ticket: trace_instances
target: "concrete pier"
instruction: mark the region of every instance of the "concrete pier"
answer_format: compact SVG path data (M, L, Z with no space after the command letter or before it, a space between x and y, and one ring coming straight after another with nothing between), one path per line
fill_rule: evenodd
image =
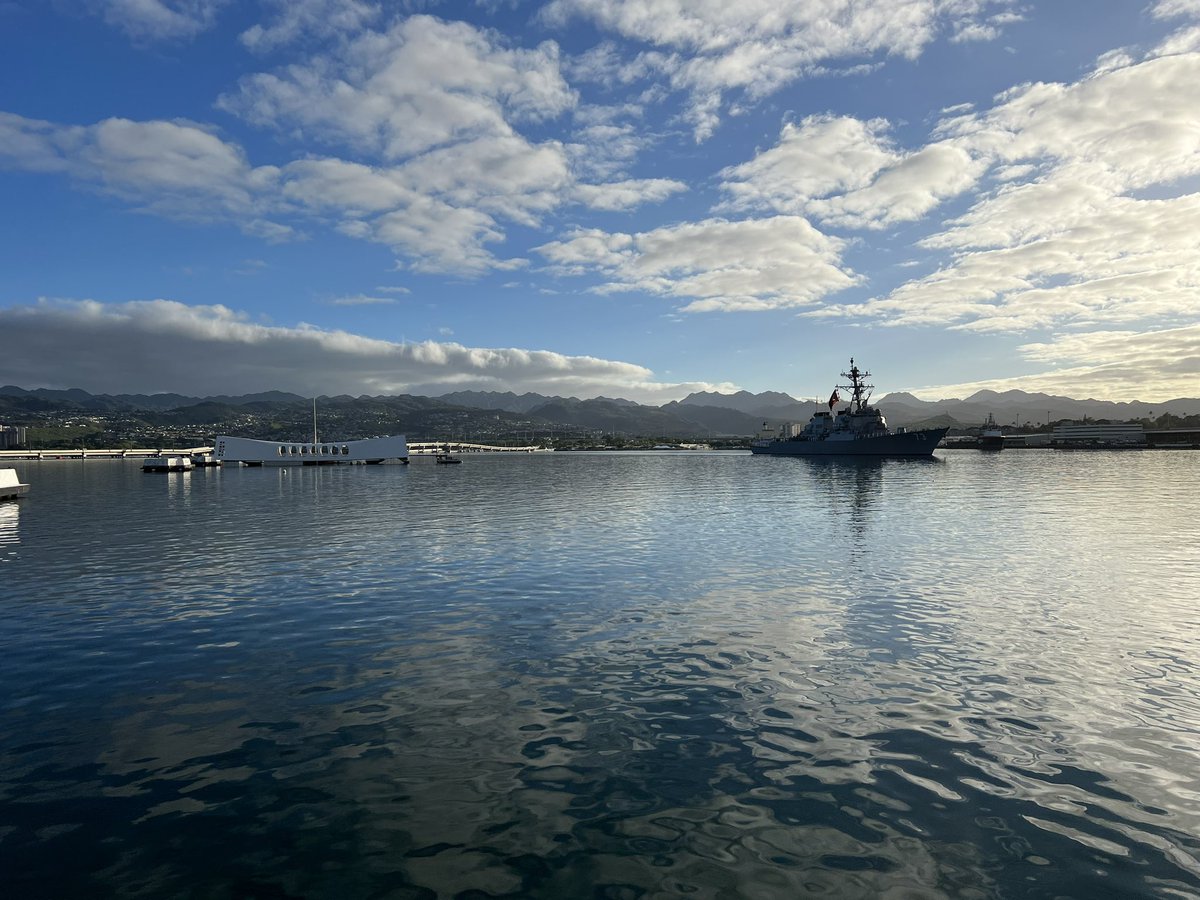
M164 456L189 456L214 452L212 446L176 449L154 448L145 448L114 450L70 449L24 450L10 450L0 451L0 460L104 459L134 458L139 459Z
M163 448L145 448L114 450L78 449L14 450L0 451L0 460L115 459L129 458L140 459L168 456L188 456L194 459L213 454L214 446L171 449ZM546 448L536 445L514 446L491 445L457 441L434 441L430 442L408 442L410 455L434 455L444 452L457 453L532 452L546 452Z

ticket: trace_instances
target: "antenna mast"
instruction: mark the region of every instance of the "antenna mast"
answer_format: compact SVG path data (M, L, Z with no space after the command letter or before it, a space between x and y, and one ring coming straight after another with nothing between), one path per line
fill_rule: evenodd
M850 371L841 373L843 378L850 378L850 385L840 385L839 387L851 390L854 410L857 412L862 410L866 405L875 386L865 383L865 379L870 377L871 373L862 371L854 364L854 358L850 358Z
M317 421L317 399L314 395L313 402L313 443L315 446L318 442Z

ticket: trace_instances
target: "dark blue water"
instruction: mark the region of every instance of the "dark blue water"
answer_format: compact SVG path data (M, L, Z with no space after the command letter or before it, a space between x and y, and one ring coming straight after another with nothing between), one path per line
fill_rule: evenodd
M702 897L1200 897L1200 453L955 452L935 461L845 463L718 454L561 454L468 457L465 464L143 474L134 462L17 463L32 495L0 506L0 887L3 897Z

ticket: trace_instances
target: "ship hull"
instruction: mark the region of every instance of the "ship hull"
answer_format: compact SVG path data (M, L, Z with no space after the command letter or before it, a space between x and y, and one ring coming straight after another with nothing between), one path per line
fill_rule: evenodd
M806 456L930 457L949 429L925 429L916 431L847 439L836 438L820 440L788 439L754 442L751 446L751 453L759 455Z

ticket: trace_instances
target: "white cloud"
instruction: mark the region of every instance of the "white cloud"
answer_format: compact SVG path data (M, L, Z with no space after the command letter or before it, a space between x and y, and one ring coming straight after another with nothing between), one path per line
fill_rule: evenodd
M802 217L780 216L771 218L734 221L715 219L661 228L638 234L609 233L597 230L579 230L565 239L534 248L559 272L573 275L596 270L609 280L595 290L607 293L642 291L684 302L683 311L743 311L805 306L857 282L856 276L839 262L844 243L818 231Z
M1024 221L1018 213L996 214L996 232L1018 231L1010 242L998 236L999 247L960 253L951 264L929 276L906 283L885 297L861 305L830 306L815 315L882 318L890 325L951 325L977 331L1022 332L1059 325L1094 327L1101 324L1180 321L1194 318L1200 293L1200 194L1165 200L1139 200L1107 197L1078 184L1060 209L1031 198L1030 207L1042 210L1047 221ZM1002 202L1024 192L1018 190L999 197ZM1014 202L1010 208L1020 210L1026 204Z
M517 348L474 348L447 342L398 343L307 326L285 327L252 322L248 317L223 306L188 306L168 299L107 304L92 301L43 300L34 305L0 309L0 330L6 335L6 351L0 363L0 381L31 386L67 387L83 384L93 391L234 394L276 389L305 394L438 394L459 388L585 396L607 395L658 403L680 398L693 391L730 387L700 383L657 382L649 369L631 363Z
M1152 16L1157 19L1168 19L1184 17L1200 18L1200 0L1157 0L1151 6L1150 11Z
M270 0L269 4L275 8L274 20L268 25L256 24L241 34L240 39L245 46L254 51L269 51L308 37L328 38L359 31L380 16L380 5L362 0Z
M573 180L562 145L554 141L535 145L518 136L512 135L464 142L428 152L397 169L395 173L414 189L439 197L457 207L472 207L529 225L536 224L538 214L557 206Z
M412 259L411 266L415 271L430 272L454 271L469 274L481 274L490 269L511 269L522 265L521 260L497 260L483 244L501 242L504 236L492 216L478 210L455 207L434 198L422 197L415 200L405 209L387 213L368 223L350 223L361 227L347 233L387 245L396 252Z
M1093 166L1097 174L1111 178L1114 191L1172 181L1200 171L1200 118L1191 87L1200 79L1200 54L1191 53L1156 58L1104 70L1071 85L1039 83L1018 88L1001 97L1002 102L986 113L957 120L951 129L980 151L992 153L1005 162L1048 159Z
M631 62L617 63L614 47L605 44L589 62L595 76L629 82L654 71L666 78L673 89L689 94L687 117L693 124L697 139L707 138L718 126L726 94L734 90L755 101L809 74L826 73L828 62L896 56L914 60L943 30L960 40L993 38L1010 17L985 15L991 9L1007 9L1005 0L814 0L805 3L780 0L691 0L553 0L541 12L542 21L559 28L580 17L603 30L657 49L639 55Z
M64 126L0 112L0 166L38 172L58 172L126 200L142 210L169 217L203 219L231 217L240 221L246 229L282 236L291 230L260 218L271 210L262 198L277 182L279 170L270 166L252 167L239 146L221 140L216 134L194 123L158 121L138 122L114 117L89 126Z
M199 123L109 119L92 126L67 126L0 113L0 166L66 174L158 215L207 221L222 218L235 221L246 232L273 242L302 237L294 224L277 221L299 216L330 223L342 234L387 245L414 270L478 275L490 269L520 268L524 260L497 258L488 246L504 242L508 223L537 228L547 213L572 201L603 210L624 210L643 202L657 202L684 187L673 179L606 178L632 157L632 149L618 150L599 133L585 135L592 143L567 145L554 139L534 143L513 129L516 122L533 124L571 109L576 100L559 72L557 46L547 42L532 50L513 48L498 34L425 16L412 16L381 32L365 32L326 55L272 74L252 75L220 104L254 122L283 128L285 139L303 141L313 133L366 159L353 160L307 155L278 166L252 166L242 149ZM279 7L281 17L343 14L361 25L373 6L321 3Z
M1179 30L1169 36L1153 50L1151 55L1158 56L1168 56L1195 52L1200 51L1200 25Z
M671 179L629 179L613 183L577 184L563 145L553 141L533 145L515 133L440 147L395 165L373 166L332 158L304 158L279 166L251 166L243 149L197 123L111 119L89 126L66 126L0 112L0 167L64 174L159 216L202 221L233 220L244 232L274 242L301 237L295 226L274 220L280 217L335 215L340 233L388 245L416 270L475 274L522 265L519 260L496 259L484 245L505 240L502 220L535 227L546 213L571 200L604 210L627 209L640 203L657 202L685 187Z
M1185 397L1196 397L1200 391L1200 324L1179 328L1144 332L1107 330L1081 334L1060 334L1050 341L1027 344L1018 349L1029 360L1056 367L1037 374L974 382L944 385L913 391L915 395L930 399L967 396L979 390L1043 392L1059 396L1092 397L1118 401L1138 400L1156 402Z
M919 219L945 199L970 189L986 168L986 162L951 141L936 142L910 154L897 150L887 136L888 126L883 120L861 121L852 117L810 116L797 125L785 125L778 144L749 162L724 170L722 187L732 198L723 206L735 209L766 209L785 213L806 214L832 226L877 229L894 223Z
M631 179L620 182L601 184L580 184L575 187L574 195L590 208L610 211L631 209L647 202L660 202L673 194L688 190L686 183L671 179Z
M618 176L633 162L641 152L651 145L653 138L647 135L645 127L629 122L620 122L608 119L592 120L582 118L577 110L576 119L581 125L573 136L575 140L566 147L575 171L583 178L610 178Z
M979 331L1021 332L1052 327L1092 328L1100 324L1174 325L1194 319L1200 288L1200 194L1182 192L1183 180L1200 175L1200 107L1193 101L1191 84L1200 83L1200 53L1152 56L1140 62L1107 54L1101 66L1075 84L1027 84L1003 94L992 109L951 119L938 128L943 142L997 166L997 176L1007 180L920 244L926 249L952 252L951 261L931 275L901 285L885 297L857 305L833 306L815 315L882 318L889 324L949 325ZM975 175L967 165L964 180Z
M223 96L217 105L253 123L285 129L300 128L307 136L389 160L398 160L458 141L512 136L511 122L536 121L556 117L571 108L577 100L560 73L558 47L549 41L531 50L505 47L500 36L461 22L446 22L421 14L399 21L385 32L367 32L325 56L272 73L260 73L243 78L237 91Z
M814 200L808 206L810 214L828 225L855 228L879 229L896 223L917 220L948 198L961 194L973 186L986 168L986 162L974 157L963 148L951 142L938 142L905 156L894 165L886 169L868 186L836 197Z
M111 25L119 28L136 41L154 41L190 38L212 27L221 8L227 4L229 0L89 0L89 5Z
M788 213L802 213L812 199L866 187L880 170L895 163L900 157L887 136L888 124L882 120L864 121L847 116L819 115L807 117L799 123L785 125L775 146L757 155L752 161L724 169L722 189L732 196L727 206L733 209L768 209Z

